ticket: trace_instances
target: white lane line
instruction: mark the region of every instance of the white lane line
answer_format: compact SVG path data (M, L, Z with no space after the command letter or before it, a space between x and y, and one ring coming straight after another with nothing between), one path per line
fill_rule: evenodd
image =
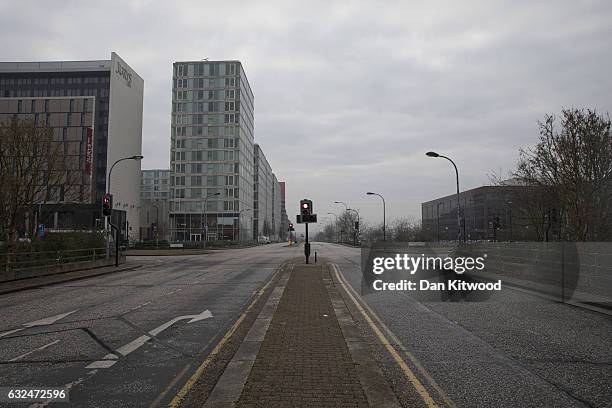
M117 353L124 357L141 347L152 338L179 321L190 319L187 324L207 319L213 317L211 312L206 310L201 313L196 315L189 315L179 316L165 323L143 335L117 349ZM119 357L115 354L111 353L104 356L102 360L94 361L85 368L108 368L112 366L117 362Z
M97 373L97 370L89 371L85 376L81 377L76 380L66 384L62 387L65 388L66 392L69 393L71 389L75 386L80 384L84 381L90 378ZM50 399L43 402L31 404L28 408L43 408L49 405L49 404L55 400Z
M78 309L69 312L49 317L45 318L35 321L23 324L23 327L16 329L0 333L0 338L32 327L50 325L77 311Z
M7 361L12 362L17 361L22 359L38 351L41 351L51 346L60 342L60 340L59 339L52 342L35 349L21 355Z

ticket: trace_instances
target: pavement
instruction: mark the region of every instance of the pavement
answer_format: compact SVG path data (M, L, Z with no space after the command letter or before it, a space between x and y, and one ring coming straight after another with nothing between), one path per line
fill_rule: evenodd
M276 288L277 297L271 297L258 319L262 324L253 327L204 405L210 407L358 407L380 406L400 407L377 366L364 364L364 358L358 347L349 348L347 340L354 325L348 313L339 310L346 307L334 289L328 265L307 265L294 263ZM344 316L343 323L338 322ZM352 341L360 342L358 338Z
M403 291L361 293L360 249L331 244L312 243L322 264L305 266L299 260L303 248L277 244L198 255L128 258L141 268L0 294L0 386L61 386L69 390L70 407L184 407L234 403L241 406L327 406L478 407L612 407L612 319L607 315L566 305L520 290L505 287L495 302L438 301L418 300ZM36 404L12 404L16 406L44 407L49 401Z

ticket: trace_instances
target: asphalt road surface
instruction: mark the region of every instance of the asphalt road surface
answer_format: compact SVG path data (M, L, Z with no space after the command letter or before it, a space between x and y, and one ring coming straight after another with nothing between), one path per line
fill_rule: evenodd
M131 257L129 262L144 264L141 269L71 282L0 296L0 386L68 386L72 406L87 407L165 406L192 373L187 367L201 360L247 305L255 292L265 284L282 261L299 256L303 248L274 244L246 249L222 251L213 254L169 257ZM461 407L612 407L612 320L608 316L551 301L522 291L505 288L501 297L494 302L419 302L402 292L377 292L363 295L363 299L405 347L404 357L412 355L453 405ZM361 285L360 250L332 244L313 243L312 251L338 265L344 277L358 293ZM405 381L392 361L381 356L379 360L389 362L382 370L401 400Z
M164 406L191 374L182 370L208 351L211 342L224 334L258 289L263 286L283 260L299 255L300 249L287 247L282 243L251 248L222 251L205 255L166 257L130 257L128 262L144 264L140 269L81 280L0 296L0 386L66 386L70 388L70 406L89 407L139 407L159 403ZM154 329L156 335L153 340L146 337Z
M552 301L536 295L505 287L495 301L475 302L418 302L405 292L376 292L363 295L362 298L416 359L457 407L612 407L612 320L609 316ZM330 244L314 244L313 249L339 266L348 282L359 293L361 288L360 249ZM384 371L391 376L398 374L387 367Z

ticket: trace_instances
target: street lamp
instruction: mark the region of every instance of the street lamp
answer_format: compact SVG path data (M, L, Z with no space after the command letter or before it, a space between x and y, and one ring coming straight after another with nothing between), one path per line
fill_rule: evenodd
M140 155L135 155L127 157L121 158L115 161L110 168L107 179L107 193L110 194L111 192L111 179L112 171L116 164L122 161L127 160L142 160L144 156ZM120 231L118 226L114 226L108 220L105 216L107 222L116 230L115 245L116 254L115 255L115 266L118 267L119 260L118 250L119 252L119 237ZM106 248L107 246L106 254L108 259L109 251L109 242L107 234L107 243ZM126 229L126 235L128 232Z
M425 154L429 157L438 158L443 158L451 162L455 170L456 176L456 184L457 206L457 212L458 242L459 244L461 241L461 218L460 214L461 210L460 201L459 176L458 170L456 165L453 160L448 157L444 156L432 151L430 151Z
M159 221L159 209L157 205L158 204L151 204L151 208L152 207L156 209L156 221L155 234L156 248L158 248L158 239Z
M242 232L241 221L241 214L244 212L253 210L250 208L245 208L247 209L240 210L239 213L239 220L238 218L239 224L239 236L238 242L240 245Z
M337 214L329 212L326 214L331 215L333 215L335 217L336 221L334 227L334 229L336 233L336 243L338 239L337 227L338 225L338 218Z
M208 203L208 199L215 196L218 196L222 193L218 192L217 192L212 194L208 195L204 198L204 206L205 204L204 212L204 230L205 234L204 243L204 248L206 247L206 243L208 238L208 226L207 217ZM218 231L217 229L217 233L218 235Z
M111 177L112 171L115 165L122 161L127 160L141 160L145 157L141 155L135 155L133 156L132 156L121 158L115 161L110 168L108 175L107 182L107 193L109 193L110 195L111 189L110 190L111 183Z
M342 204L345 208L345 212L348 211L348 207L346 203L341 201L334 201L335 204ZM342 228L341 226L340 236L340 240L342 243Z
M382 199L383 205L383 241L386 241L386 205L384 197L380 194L372 192L368 192L365 194L370 195L374 195L378 196Z

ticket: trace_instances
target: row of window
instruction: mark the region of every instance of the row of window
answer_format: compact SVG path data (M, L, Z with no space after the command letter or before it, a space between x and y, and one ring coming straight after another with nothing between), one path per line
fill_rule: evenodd
M176 138L173 143L175 148L203 149L206 148L210 149L225 148L237 148L239 144L239 138L208 138L186 139L182 139Z
M182 103L173 103L173 113L178 113L221 112L238 111L240 110L240 106L239 102L233 101L227 101L223 102L213 102L203 103L205 102L189 103L184 102Z
M238 124L240 113L227 113L225 114L200 114L188 115L184 114L180 115L173 115L173 124L180 125L203 125L205 124L214 125L222 123L227 124Z
M236 75L237 68L235 63L215 63L203 62L201 63L181 63L175 64L174 71L174 75L179 77L188 76L207 76L230 75Z
M51 90L47 89L39 90L25 90L21 89L15 90L4 90L0 89L0 97L54 97L77 96L86 96L109 97L109 90L105 88L100 89L57 89Z
M239 129L235 125L221 126L212 126L181 126L177 127L173 126L171 130L171 135L174 139L175 136L183 137L198 136L226 136L239 135Z
M68 84L106 84L110 83L110 76L104 76L102 77L56 77L44 78L46 77L38 78L0 78L0 85L53 85L57 84L61 85Z
M175 173L184 174L190 173L191 174L199 174L203 173L207 174L220 173L239 173L239 163L192 163L188 164L182 163L172 163L171 167ZM186 171L189 169L191 171Z

